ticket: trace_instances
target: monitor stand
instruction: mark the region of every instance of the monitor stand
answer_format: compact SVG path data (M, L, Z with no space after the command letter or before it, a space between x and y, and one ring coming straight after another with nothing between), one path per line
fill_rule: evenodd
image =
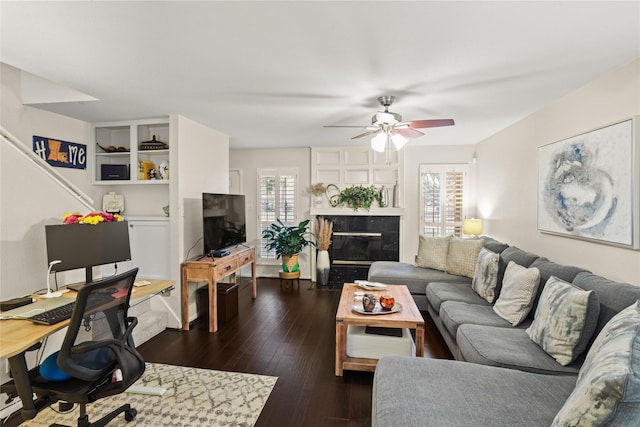
M87 284L92 282L93 281L92 272L92 267L86 267L85 270L85 283L82 283L67 285L67 287L65 288L78 292Z

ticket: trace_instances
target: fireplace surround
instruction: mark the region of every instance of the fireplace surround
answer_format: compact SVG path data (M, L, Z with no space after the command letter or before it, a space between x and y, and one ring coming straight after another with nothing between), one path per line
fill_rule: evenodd
M333 222L332 244L329 248L330 261L331 261L328 287L341 288L343 283L358 280L366 280L371 263L382 260L389 261L399 261L399 246L400 216L378 216L344 215L334 216L328 214L325 218Z

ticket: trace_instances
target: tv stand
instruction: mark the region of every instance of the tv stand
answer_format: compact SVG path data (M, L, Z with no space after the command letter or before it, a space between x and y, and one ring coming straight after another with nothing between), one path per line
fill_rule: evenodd
M181 298L182 330L189 330L189 282L208 282L209 308L209 333L218 331L217 310L217 283L226 277L230 277L230 283L236 283L235 273L241 268L248 265L252 265L252 296L254 300L257 296L255 249L237 247L229 250L229 254L218 258L198 257L183 262L181 266Z

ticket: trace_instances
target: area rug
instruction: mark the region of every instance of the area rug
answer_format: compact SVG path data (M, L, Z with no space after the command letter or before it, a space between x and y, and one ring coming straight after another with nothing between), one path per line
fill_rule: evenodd
M147 363L144 375L135 385L140 385L165 388L166 392L161 396L157 396L129 393L124 393L99 400L86 406L90 421L99 419L103 415L125 403L130 403L138 412L134 420L128 423L121 414L108 426L254 426L277 380L277 377L193 368L151 363ZM59 423L71 426L77 425L78 405L72 411L64 414L56 412L57 404L49 408L42 410L35 419L25 422L20 426L48 426L53 423Z

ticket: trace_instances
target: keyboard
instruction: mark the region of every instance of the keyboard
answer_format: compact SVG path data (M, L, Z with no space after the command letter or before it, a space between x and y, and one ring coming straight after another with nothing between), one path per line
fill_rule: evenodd
M76 301L72 301L72 302L50 310L28 317L28 319L37 324L52 325L71 318L75 302Z

